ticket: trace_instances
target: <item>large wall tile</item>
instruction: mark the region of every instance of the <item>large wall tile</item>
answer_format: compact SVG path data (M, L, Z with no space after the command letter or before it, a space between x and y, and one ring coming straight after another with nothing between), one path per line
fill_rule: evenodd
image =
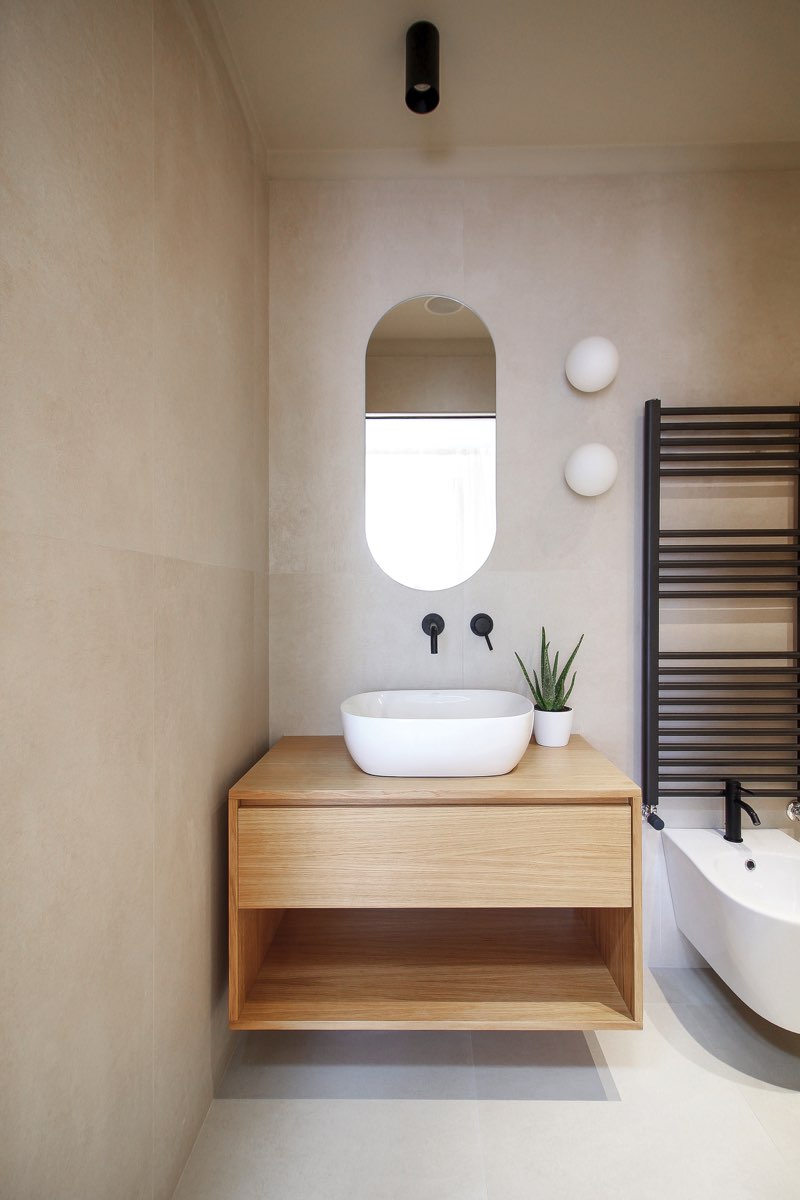
M216 1073L225 1065L231 1036L227 1029L227 790L250 766L253 748L253 581L248 572L160 558L156 563L155 746L155 1110L157 1195L170 1196L211 1099Z
M2 169L4 180L2 216L4 272L0 351L4 364L4 398L0 408L2 528L11 531L84 539L128 549L152 549L152 417L151 358L152 236L152 12L147 0L118 5L79 2L46 6L20 2L4 6L0 56L0 105L3 111Z
M3 970L0 985L4 1056L0 1127L3 1192L20 1200L58 1196L62 1200L105 1200L112 1195L149 1198L152 1133L153 805L153 571L149 556L50 539L3 535L2 544L0 655L8 700L1 728L7 815L0 850L4 921Z
M340 703L350 695L386 688L463 687L464 609L460 588L431 594L399 586L374 565L371 572L362 574L290 574L270 576L270 741L285 735L341 734ZM445 623L437 655L431 655L429 639L421 629L422 618L432 610L443 616ZM284 630L280 640L271 635L275 622Z
M254 314L254 381L253 430L253 540L251 564L253 570L263 574L269 572L269 410L268 397L269 375L269 249L268 188L265 180L257 174L255 182Z
M155 434L155 543L158 554L228 566L251 568L253 528L254 286L254 162L248 132L216 56L196 36L189 4L160 0L155 6L155 305L154 336Z
M269 745L269 575L253 574L253 660L254 682L253 707L253 756L254 760L267 751Z

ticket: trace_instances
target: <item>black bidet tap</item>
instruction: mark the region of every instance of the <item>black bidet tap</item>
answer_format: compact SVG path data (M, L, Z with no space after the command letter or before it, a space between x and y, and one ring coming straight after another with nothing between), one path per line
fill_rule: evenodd
M749 804L742 799L742 791L751 796L753 793L742 787L741 781L729 778L725 780L724 792L725 802L725 825L724 838L729 841L739 843L743 841L741 829L741 813L742 809L748 814L754 826L760 826L761 822L757 813Z

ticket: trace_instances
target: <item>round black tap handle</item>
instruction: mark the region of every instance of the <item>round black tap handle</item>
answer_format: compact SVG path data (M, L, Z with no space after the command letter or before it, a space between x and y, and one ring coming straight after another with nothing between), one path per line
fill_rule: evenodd
M441 633L445 626L444 620L439 614L433 613L429 613L422 619L422 628L425 634L430 636L432 632L432 628L435 624L437 633Z
M473 616L470 622L470 630L477 636L484 637L490 650L493 649L489 636L493 628L493 620L487 613L478 613Z
M647 821L655 830L663 830L665 822L655 813L650 813L647 817Z

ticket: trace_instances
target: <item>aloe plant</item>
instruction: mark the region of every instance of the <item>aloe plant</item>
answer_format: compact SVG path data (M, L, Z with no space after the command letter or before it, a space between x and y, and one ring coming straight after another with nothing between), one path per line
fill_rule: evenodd
M575 672L567 689L566 680L571 666L583 640L583 633L560 673L558 668L559 652L557 652L551 665L545 629L541 628L540 677L533 669L533 682L520 656L515 652L517 660L534 698L537 709L548 711L563 711L566 707L575 683Z

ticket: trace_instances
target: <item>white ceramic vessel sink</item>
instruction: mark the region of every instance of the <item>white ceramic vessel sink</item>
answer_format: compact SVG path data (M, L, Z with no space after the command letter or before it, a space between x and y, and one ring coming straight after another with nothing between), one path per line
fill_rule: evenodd
M508 773L518 764L531 738L534 704L523 696L502 690L407 690L368 692L348 698L341 705L345 744L356 763L365 773L381 776L434 777L494 776Z

